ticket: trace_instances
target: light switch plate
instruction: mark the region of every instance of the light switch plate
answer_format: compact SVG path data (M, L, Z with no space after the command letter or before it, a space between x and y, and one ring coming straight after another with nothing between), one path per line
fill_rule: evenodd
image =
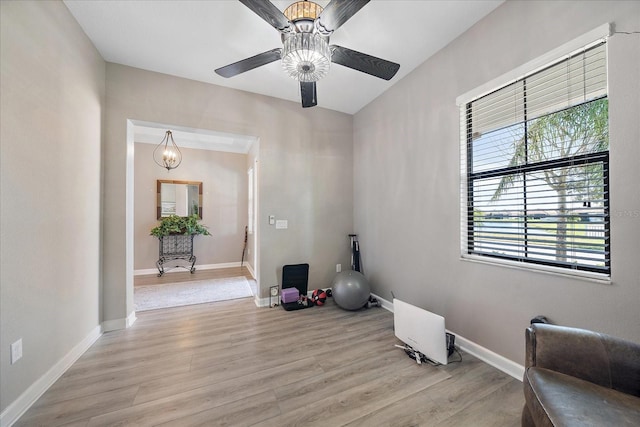
M277 220L276 223L276 229L287 229L288 227L288 220Z
M22 356L22 339L20 339L15 342L11 344L11 364L13 364L17 362Z

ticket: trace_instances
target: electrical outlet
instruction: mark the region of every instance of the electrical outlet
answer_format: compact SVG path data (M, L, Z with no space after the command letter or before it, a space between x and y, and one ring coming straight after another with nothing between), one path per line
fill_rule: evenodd
M339 264L336 264L336 271L337 273L341 272L341 264L337 263Z
M13 364L17 362L22 356L22 339L20 339L15 342L11 344L11 364Z

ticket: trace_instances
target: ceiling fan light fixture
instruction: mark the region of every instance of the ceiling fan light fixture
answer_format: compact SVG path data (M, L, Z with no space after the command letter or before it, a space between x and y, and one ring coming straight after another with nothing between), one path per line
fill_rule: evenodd
M306 1L298 1L292 4L285 9L283 13L288 20L292 22L302 19L314 20L318 18L321 13L323 9L321 6L313 2L304 0Z
M329 72L331 60L331 51L327 42L323 37L317 34L309 33L295 33L285 38L282 54L282 64L285 71L293 78L301 82L314 82L320 80Z

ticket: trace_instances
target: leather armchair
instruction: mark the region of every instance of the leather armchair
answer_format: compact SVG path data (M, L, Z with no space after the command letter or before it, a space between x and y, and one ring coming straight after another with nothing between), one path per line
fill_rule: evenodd
M587 330L537 323L526 329L526 351L525 372L523 380L525 401L522 417L522 426L640 426L640 344Z

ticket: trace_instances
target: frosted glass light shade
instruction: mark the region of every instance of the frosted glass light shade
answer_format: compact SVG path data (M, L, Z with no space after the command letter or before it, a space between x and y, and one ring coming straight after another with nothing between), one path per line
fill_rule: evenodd
M303 82L314 82L319 80L327 74L330 68L331 58L331 52L327 42L320 35L311 33L295 33L287 38L284 42L282 57L282 63L283 67L290 77Z
M294 22L300 20L309 20L313 21L319 17L323 10L321 6L313 2L309 1L299 1L292 4L284 10L283 14L286 16L289 21Z

